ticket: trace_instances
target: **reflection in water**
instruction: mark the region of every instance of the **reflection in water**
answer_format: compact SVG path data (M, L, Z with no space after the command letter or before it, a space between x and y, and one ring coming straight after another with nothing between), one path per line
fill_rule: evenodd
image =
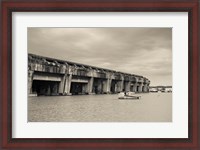
M109 95L91 95L69 96L60 96L28 97L28 121L35 122L172 122L172 93L148 93L146 94L139 94L142 96L140 100L119 100L117 94Z

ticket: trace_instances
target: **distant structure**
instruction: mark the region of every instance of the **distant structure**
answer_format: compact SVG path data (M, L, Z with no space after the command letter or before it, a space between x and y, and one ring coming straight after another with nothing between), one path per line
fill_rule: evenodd
M120 72L112 70L91 66L77 63L50 58L45 57L32 54L28 54L28 92L29 96L34 95L60 95L95 94L102 94L117 93L122 91L143 92L149 92L149 88L150 80L142 76Z
M150 86L149 89L150 92L172 92L172 86Z

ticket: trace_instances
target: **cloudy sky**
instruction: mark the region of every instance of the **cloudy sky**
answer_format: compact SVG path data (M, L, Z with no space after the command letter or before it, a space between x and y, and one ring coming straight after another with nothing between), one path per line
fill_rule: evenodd
M28 52L34 54L65 60L71 61L114 70L123 72L136 74L141 75L146 77L151 80L151 85L172 85L172 32L171 28L28 28Z

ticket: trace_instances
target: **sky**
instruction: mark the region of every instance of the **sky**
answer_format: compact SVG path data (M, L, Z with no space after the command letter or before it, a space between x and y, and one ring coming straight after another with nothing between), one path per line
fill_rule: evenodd
M164 85L172 85L172 28L138 28L134 27L126 28L120 27L122 28L42 28L28 27L28 53L30 53L48 57L55 58L62 60L70 61L114 70L143 76L147 78L151 81L151 86Z

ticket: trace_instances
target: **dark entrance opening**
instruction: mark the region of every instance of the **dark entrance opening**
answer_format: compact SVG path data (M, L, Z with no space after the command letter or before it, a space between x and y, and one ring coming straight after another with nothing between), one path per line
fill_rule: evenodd
M137 86L137 91L135 92L139 92L139 86Z
M49 81L37 80L33 80L32 91L32 93L37 93L38 96L43 95L50 96L55 95L59 95L59 91L58 93L59 87L59 83L61 82L57 81Z
M104 84L103 83L103 79L98 78L94 78L93 87L92 92L96 94L102 94L103 92Z
M122 91L125 92L125 87L126 85L124 80L123 84L123 88Z
M71 85L70 93L72 93L72 95L85 94L83 91L83 87L88 83L84 83L72 82Z
M117 81L113 80L112 80L110 89L111 93L116 93L116 87Z
M134 86L132 84L130 87L130 91L133 92L134 92Z

